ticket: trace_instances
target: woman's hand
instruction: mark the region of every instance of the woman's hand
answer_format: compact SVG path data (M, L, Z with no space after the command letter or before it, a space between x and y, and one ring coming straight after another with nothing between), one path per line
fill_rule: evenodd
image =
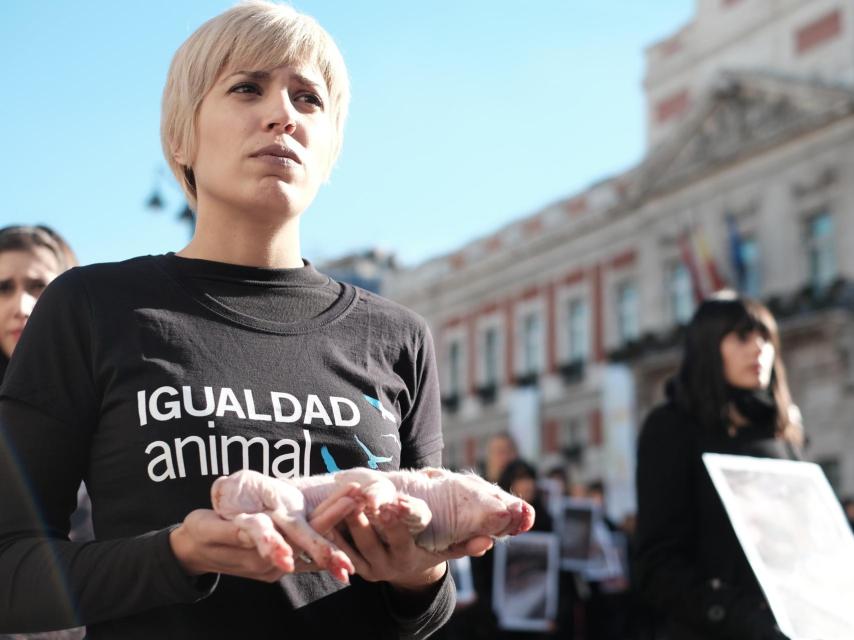
M318 565L300 559L302 549L285 537L285 549L275 559L261 555L252 539L232 521L223 519L214 511L207 509L199 509L188 514L183 523L170 533L170 543L175 557L188 575L200 575L206 573L223 573L272 583L288 573L318 571ZM308 524L322 536L326 536L345 518L355 511L359 511L363 506L345 495L345 486L318 505Z
M387 581L396 589L406 591L419 591L427 589L443 577L447 560L467 555L480 556L492 547L493 541L489 536L479 536L458 544L443 552L430 552L416 545L413 536L404 522L405 498L402 498L403 508L386 507L380 514L380 526L386 541L382 540L363 512L352 513L346 520L353 544L348 543L337 530L331 531L330 538L352 561L358 574L367 581Z
M253 542L232 521L224 520L211 509L197 509L188 514L183 523L170 533L170 542L174 555L186 573L191 576L207 573L221 573L273 583L283 575L294 570L293 553L289 557L282 559L284 563L280 569L272 560L263 558L257 551Z

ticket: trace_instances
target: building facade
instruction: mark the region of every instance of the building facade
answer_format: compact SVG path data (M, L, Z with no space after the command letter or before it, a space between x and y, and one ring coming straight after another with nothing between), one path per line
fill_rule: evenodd
M611 448L617 445L604 395L609 364L618 363L630 370L634 388L629 417L635 433L647 411L663 398L663 384L675 371L680 354L681 329L695 309L695 290L703 285L711 289L726 283L765 301L778 317L793 396L803 412L811 459L821 462L839 493L854 493L854 123L854 4L846 0L698 0L695 18L677 34L647 49L648 152L638 167L605 180L446 255L395 275L385 293L425 316L434 333L443 391L446 465L473 466L482 458L486 439L526 418L534 435L526 453L544 464L559 460L567 462L580 482L607 477Z

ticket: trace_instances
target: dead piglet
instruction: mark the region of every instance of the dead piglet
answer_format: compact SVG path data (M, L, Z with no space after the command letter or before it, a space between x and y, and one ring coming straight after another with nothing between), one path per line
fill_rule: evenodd
M384 472L363 468L352 468L331 474L336 485L358 485L365 498L365 514L381 538L385 540L382 521L382 514L393 513L395 518L403 522L413 536L418 536L426 529L432 518L431 510L424 500L400 491L393 480L393 472ZM294 482L303 492L309 500L313 498L314 491L310 479L299 479ZM321 496L328 489L321 489ZM313 478L322 478L325 476L313 476Z
M267 558L284 571L293 570L293 550L282 534L306 552L318 569L327 569L333 577L345 583L355 570L349 558L331 542L319 534L308 522L308 515L320 516L322 512L336 511L332 518L343 518L364 505L364 498L357 484L340 483L310 510L306 509L305 497L299 488L289 483L274 479L253 471L244 470L226 477L220 477L213 483L211 491L213 508L222 517L233 521L252 540L261 556Z
M528 530L533 526L535 514L533 507L523 500L504 491L499 487L474 474L453 472L439 467L389 472L388 476L397 488L399 492L425 501L433 517L426 528L417 536L416 543L429 551L443 551L455 544L466 541L476 536L499 537L518 534Z
M251 536L262 554L293 552L276 530L276 526L295 543L306 549L320 570L327 567L325 557L336 558L337 566L354 572L348 558L346 566L338 560L347 556L310 527L307 520L326 504L340 509L340 499L357 501L379 533L383 537L382 512L390 511L407 524L418 545L430 551L441 551L477 536L499 537L521 533L532 528L535 513L531 505L473 474L458 473L436 468L383 472L362 468L357 468L290 480L273 479L253 471L242 471L216 481L213 488L213 507L221 516L233 520Z

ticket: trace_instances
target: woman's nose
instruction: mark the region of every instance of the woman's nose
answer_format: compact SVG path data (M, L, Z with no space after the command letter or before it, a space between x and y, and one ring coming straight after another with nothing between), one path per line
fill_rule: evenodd
M298 113L287 91L271 92L271 105L269 114L266 123L267 130L280 131L290 135L295 131Z
M23 290L16 294L16 298L13 303L15 311L15 316L21 318L28 318L31 314L36 302L37 298L26 291Z

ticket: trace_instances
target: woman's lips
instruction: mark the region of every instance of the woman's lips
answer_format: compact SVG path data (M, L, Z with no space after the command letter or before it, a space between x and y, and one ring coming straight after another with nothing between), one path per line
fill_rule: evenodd
M290 158L275 155L261 154L263 155L252 156L256 159L271 165L278 167L282 167L293 168L297 167L299 163Z

